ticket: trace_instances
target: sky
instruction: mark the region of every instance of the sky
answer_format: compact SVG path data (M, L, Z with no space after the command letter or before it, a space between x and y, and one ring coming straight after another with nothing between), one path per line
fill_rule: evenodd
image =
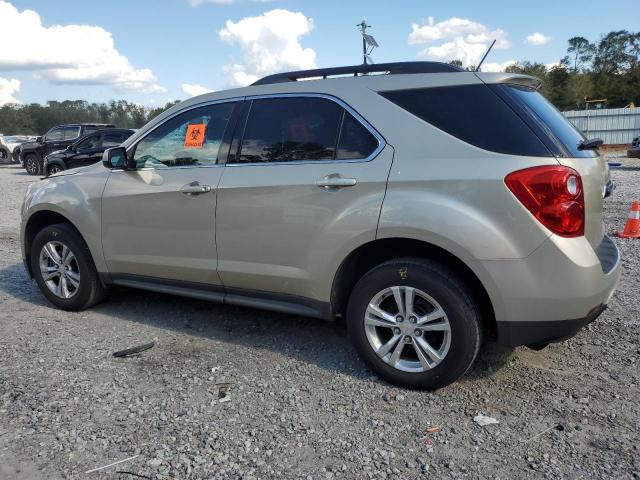
M281 71L361 64L361 38L356 26L364 16L379 46L371 55L376 63L417 60L462 61L466 65L476 65L491 41L496 38L496 45L483 66L483 71L500 71L513 62L527 60L553 64L565 55L568 38L579 35L595 42L608 31L624 29L636 31L640 25L637 19L637 0L611 0L605 3L586 0L541 0L536 2L433 0L360 1L330 0L124 0L97 1L74 0L0 0L0 103L44 103L49 100L82 99L92 102L125 99L150 107L164 105L167 101L186 98L204 92L246 85L265 75Z

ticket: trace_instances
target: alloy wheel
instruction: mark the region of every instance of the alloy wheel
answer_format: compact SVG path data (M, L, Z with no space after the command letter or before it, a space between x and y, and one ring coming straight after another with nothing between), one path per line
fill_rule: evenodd
M371 347L382 360L392 367L405 372L418 373L433 369L443 361L449 350L451 343L451 327L445 311L436 300L421 290L408 286L392 286L377 293L368 304L364 318L365 333Z
M40 252L39 261L40 271L44 282L49 290L58 297L64 299L68 299L72 297L77 293L80 286L80 274L78 262L73 252L65 245L61 242L57 241L50 241L45 244Z

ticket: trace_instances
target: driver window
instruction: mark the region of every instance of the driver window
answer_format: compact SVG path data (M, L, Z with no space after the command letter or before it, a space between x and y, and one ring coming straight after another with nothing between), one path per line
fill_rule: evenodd
M98 148L99 140L99 136L93 136L87 138L79 143L76 148L77 151L84 151L93 150L97 148Z
M234 108L235 103L231 102L196 108L183 113L169 120L151 132L137 144L133 158L137 168L211 165L216 163L223 135Z
M63 140L63 132L64 132L62 128L57 128L48 132L45 137L45 141L59 141Z

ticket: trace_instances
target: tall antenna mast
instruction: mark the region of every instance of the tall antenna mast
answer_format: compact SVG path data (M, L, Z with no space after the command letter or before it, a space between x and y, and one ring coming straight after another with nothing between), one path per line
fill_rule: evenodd
M480 62L477 66L475 70L476 72L480 71L480 68L496 42L496 40L494 39L491 44L482 58Z
M374 63L370 56L373 49L379 46L374 37L366 33L366 29L371 27L371 25L367 25L364 18L357 26L361 33L362 37L363 64L372 64Z

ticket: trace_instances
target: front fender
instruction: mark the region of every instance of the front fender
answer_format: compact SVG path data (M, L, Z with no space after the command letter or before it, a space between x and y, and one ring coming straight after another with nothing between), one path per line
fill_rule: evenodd
M42 221L48 212L64 217L77 229L85 241L91 253L98 272L107 272L101 244L101 199L108 172L84 172L83 174L53 177L31 184L26 193L22 208L21 233L21 244L23 251L23 256L27 258L29 246L25 244L27 228L31 221Z

